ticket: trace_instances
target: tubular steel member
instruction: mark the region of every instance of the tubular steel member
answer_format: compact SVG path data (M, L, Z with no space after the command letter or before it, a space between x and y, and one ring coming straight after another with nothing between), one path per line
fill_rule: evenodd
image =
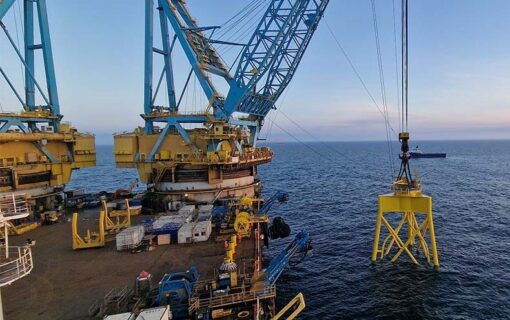
M422 194L420 189L407 191L396 191L392 194L380 195L378 202L378 212L372 256L372 260L375 264L378 258L383 258L391 253L395 245L398 249L390 261L395 262L404 251L414 264L419 264L411 249L415 246L417 251L422 250L428 262L437 267L439 266L439 262L436 243L432 209L432 197ZM401 215L400 223L394 228L386 218L386 214ZM388 234L380 246L381 230L383 225L388 232ZM407 239L404 241L400 236L401 231L407 230ZM430 249L427 241L427 234L430 242ZM419 218L419 216L424 216L424 218Z
M290 302L275 315L271 320L278 320L282 319L291 320L295 319L302 311L306 307L304 297L302 293L300 293L294 297ZM291 314L284 318L283 318L288 311L289 313L289 310L293 310Z
M16 0L2 0L0 4L0 28L24 69L24 92L21 92L6 70L0 65L0 77L6 82L12 93L18 100L22 111L20 113L0 112L0 193L22 190L31 196L31 205L44 210L54 210L59 202L56 196L70 180L72 170L96 165L94 135L79 132L69 124L62 122L52 50L46 4L46 0L17 0L23 3L23 47L19 48L2 20ZM37 66L36 52L42 52L41 67L44 80L35 77Z
M407 57L407 24L408 9L407 0L402 0L402 126L403 132L399 133L399 137L402 152L399 156L401 163L399 173L393 184L393 193L379 196L378 203L378 211L372 255L371 261L375 263L378 257L382 259L396 250L390 261L394 262L405 252L414 264L419 264L417 258L411 253L414 246L417 253L421 250L429 264L432 263L435 267L439 267L439 262L436 243L432 209L432 197L422 194L422 188L417 176L413 179L410 168L409 140L408 123L408 101L407 84L408 80ZM393 227L386 217L388 214L401 215L400 221L397 226ZM383 226L387 230L388 234L380 245L380 239ZM406 232L406 239L401 238L400 234Z
M212 202L220 190L228 197L257 196L259 185L257 178L257 166L272 161L273 152L269 148L255 146L265 118L290 82L323 15L329 0L314 1L306 0L271 0L247 44L242 46L236 66L232 66L232 74L213 45L217 43L230 44L220 39L211 39L213 33L218 27L198 26L182 0L146 0L145 23L145 67L143 128L137 128L133 132L114 135L116 167L136 167L141 180L153 187L158 203L171 204L189 202ZM172 63L172 57L175 45L181 45L191 69L181 93L176 95ZM207 101L199 112L183 113L180 104L192 76L196 79ZM160 54L165 61L156 85L153 67L154 54ZM158 13L161 48L154 48L155 5ZM155 102L160 88L166 84L166 88L161 90L167 98L168 106L157 106ZM225 92L220 92L217 82L227 83Z

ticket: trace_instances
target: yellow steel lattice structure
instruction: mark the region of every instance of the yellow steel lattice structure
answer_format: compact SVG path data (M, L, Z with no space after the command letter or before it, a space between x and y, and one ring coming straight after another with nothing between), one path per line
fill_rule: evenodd
M432 207L432 197L424 195L419 191L412 191L410 192L397 192L379 196L378 205L378 212L372 256L373 262L391 255L391 261L395 262L403 253L407 254L413 263L419 264L417 257L413 253L414 248L416 253L423 252L427 262L432 264L438 268L439 262L436 243ZM389 215L399 215L401 218L397 226L393 226L386 217ZM382 242L380 240L384 229L387 234Z

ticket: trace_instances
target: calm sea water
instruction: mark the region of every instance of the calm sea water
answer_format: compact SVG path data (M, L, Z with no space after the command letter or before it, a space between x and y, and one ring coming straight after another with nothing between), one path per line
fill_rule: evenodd
M403 257L395 265L386 260L372 266L370 259L377 208L377 195L389 192L392 172L386 144L381 142L339 143L310 143L306 145L295 143L270 144L276 155L271 164L259 167L266 196L279 189L290 192L290 201L272 211L273 216L282 215L293 229L293 234L304 228L312 235L314 249L312 255L299 265L285 272L278 282L279 304L282 305L300 291L305 295L307 307L301 318L306 319L510 319L510 141L461 141L455 142L419 142L424 151L449 153L446 159L413 160L412 166L420 175L426 193L433 196L436 233L441 266L438 271L425 265L414 266ZM112 146L99 146L98 151L98 167L91 169L83 169L75 173L70 187L82 186L89 191L112 190L122 186L126 187L137 177L135 169L114 169ZM292 239L273 241L266 253L268 260Z

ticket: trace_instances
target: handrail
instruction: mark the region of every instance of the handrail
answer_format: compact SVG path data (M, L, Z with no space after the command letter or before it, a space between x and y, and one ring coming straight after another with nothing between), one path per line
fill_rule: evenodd
M9 285L13 282L27 275L31 272L33 268L33 264L32 255L30 247L26 246L22 247L8 247L8 255L5 246L0 246L0 287L4 286Z
M236 304L242 302L255 301L253 300L271 298L276 296L276 285L271 286L257 291L244 291L240 293L229 294L213 297L207 298L197 299L190 304L190 312L206 307L209 308L216 308Z

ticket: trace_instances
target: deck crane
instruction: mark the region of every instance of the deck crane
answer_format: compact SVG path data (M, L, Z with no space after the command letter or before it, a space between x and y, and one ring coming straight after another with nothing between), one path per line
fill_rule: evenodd
M300 256L304 257L312 248L311 243L311 239L308 233L304 231L300 231L295 237L293 241L275 257L267 268L263 270L255 281L254 290L260 290L261 285L257 285L257 283L262 284L266 287L270 286L276 283L277 280L283 272L290 264L292 259Z
M117 167L137 167L141 181L152 186L165 205L189 201L213 201L219 194L223 196L254 197L260 187L256 179L257 165L270 162L274 153L268 148L256 146L257 138L265 118L293 77L329 2L328 0L272 0L248 42L242 46L236 66L230 71L214 47L216 43L229 44L221 39L213 39L206 34L218 28L199 26L182 0L146 0L145 27L145 67L143 128L138 128L129 133L115 135L115 158ZM180 111L182 96L194 74L207 100L204 112L184 113ZM177 41L181 45L191 69L181 94L177 94L175 89L172 59ZM164 61L164 66L156 86L153 85L153 53L161 55ZM156 2L159 15L162 48L154 48L154 6ZM155 106L156 97L164 81L166 85L165 96L169 102L167 106ZM219 78L226 86L227 92L222 94L216 85ZM174 32L171 37L169 24ZM194 129L184 128L195 125Z
M409 140L410 136L408 129L408 0L402 0L402 113L402 130L399 134L399 140L401 144L401 152L399 156L401 163L399 172L393 184L392 193L379 196L379 203L372 257L373 263L387 256L392 255L391 261L394 262L405 252L413 263L418 264L418 261L412 251L414 247L418 253L421 249L427 262L438 268L439 260L437 251L432 209L432 197L422 194L422 188L418 177L412 175L410 168ZM389 215L398 215L400 220L397 226L393 226L386 217ZM387 232L385 239L380 243L381 234L384 228ZM401 233L406 232L407 237L402 239Z
M15 57L20 61L24 74L24 96L16 87L14 81L5 65L0 65L0 73L6 85L21 105L22 111L18 113L1 111L0 116L0 194L16 191L21 191L29 195L31 204L39 210L53 210L56 205L56 195L70 179L72 170L95 165L95 144L93 135L80 133L68 123L62 122L52 50L46 4L46 0L17 0L23 2L23 48L18 47L4 22L5 14L21 6L13 6L16 0L1 0L0 5L0 26ZM36 77L36 54L39 50L41 52L45 78L41 80ZM38 29L39 37L35 36ZM42 88L45 82L47 88ZM40 43L35 42L40 38Z

